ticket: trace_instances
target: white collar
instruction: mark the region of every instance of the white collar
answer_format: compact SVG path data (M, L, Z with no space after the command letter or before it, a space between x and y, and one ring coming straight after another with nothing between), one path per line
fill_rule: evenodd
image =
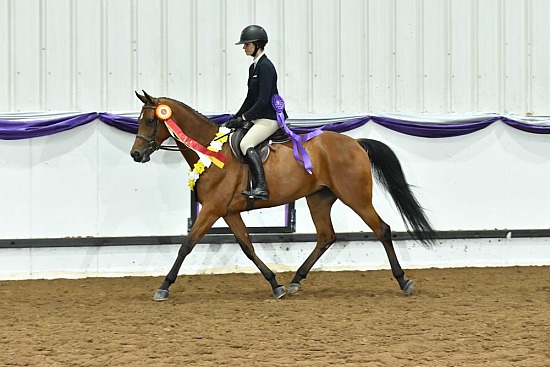
M264 51L261 52L263 53L261 53L253 60L254 68L256 67L259 59L264 55Z

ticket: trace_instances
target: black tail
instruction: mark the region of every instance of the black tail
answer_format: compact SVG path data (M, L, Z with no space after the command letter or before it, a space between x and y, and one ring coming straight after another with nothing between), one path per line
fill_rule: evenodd
M422 207L420 205L412 192L410 186L406 180L400 163L394 152L388 146L381 142L369 139L357 139L358 143L366 150L369 156L375 177L385 190L389 192L399 211L410 233L418 240L424 244L429 246L435 243L435 232L431 226Z

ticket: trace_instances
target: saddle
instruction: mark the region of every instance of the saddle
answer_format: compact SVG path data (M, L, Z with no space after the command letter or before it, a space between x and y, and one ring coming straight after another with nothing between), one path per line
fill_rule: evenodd
M277 131L261 143L255 147L259 154L263 162L265 162L269 156L270 150L269 145L273 143L284 143L290 141L290 138L282 128L279 128ZM231 135L229 141L232 152L234 156L238 158L240 162L246 165L247 164L241 151L240 147L240 143L242 139L248 130L249 129L244 128L240 128L234 131Z

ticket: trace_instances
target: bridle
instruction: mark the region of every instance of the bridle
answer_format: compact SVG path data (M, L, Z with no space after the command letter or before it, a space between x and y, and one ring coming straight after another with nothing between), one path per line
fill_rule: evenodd
M155 124L153 136L149 137L139 134L137 134L135 138L143 140L149 144L148 151L149 156L152 153L157 150L178 151L185 151L190 149L188 148L181 148L176 145L161 145L157 144L156 140L156 136L158 131L159 123L159 118L155 115ZM157 106L145 105L141 109L149 109L156 110Z
M191 149L187 147L183 149L176 145L161 145L157 144L156 140L156 136L158 131L159 123L159 119L154 112L155 119L155 123L154 132L151 138L140 134L136 134L136 139L140 139L143 140L149 144L148 151L148 155L152 154L155 150L178 151L183 152ZM141 109L149 109L156 110L157 106L148 105L144 105ZM221 136L214 140L218 140L230 134L231 132Z
M161 145L160 147L156 142L156 137L158 129L159 121L155 114L155 123L154 132L152 137L148 137L140 134L137 134L135 138L143 140L149 144L149 149L148 147L149 154L150 154L157 150L161 149ZM145 105L141 108L144 109L150 109L155 110L156 106Z

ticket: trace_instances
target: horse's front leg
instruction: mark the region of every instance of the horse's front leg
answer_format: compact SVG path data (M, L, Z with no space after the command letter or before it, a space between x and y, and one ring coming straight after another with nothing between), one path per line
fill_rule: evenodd
M203 207L198 216L196 221L188 235L185 242L183 243L178 252L176 260L161 286L157 290L152 300L159 301L165 301L169 296L169 287L174 283L176 279L182 264L187 255L190 253L196 244L208 231L220 216L215 214L204 207Z
M281 285L277 282L275 274L260 260L256 254L247 229L239 212L234 214L230 214L224 217L223 218L235 236L241 248L245 254L258 268L264 277L271 285L274 298L279 299L283 297L286 293L285 287Z

